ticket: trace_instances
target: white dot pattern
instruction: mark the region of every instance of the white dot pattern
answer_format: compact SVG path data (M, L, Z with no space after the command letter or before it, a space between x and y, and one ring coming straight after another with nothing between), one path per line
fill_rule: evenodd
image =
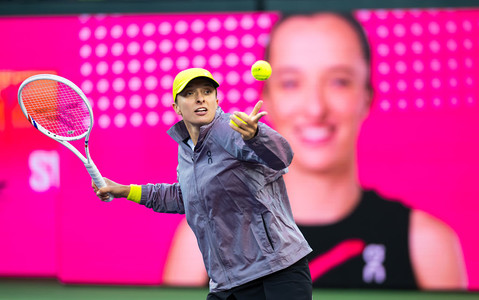
M84 79L80 85L88 97L93 100L95 108L100 111L96 116L100 128L109 128L113 126L119 128L145 126L170 126L180 119L171 108L172 101L171 90L174 76L181 70L192 67L201 67L210 70L221 85L218 95L221 104L227 112L232 104L235 110L246 110L258 99L262 83L255 81L250 72L251 65L258 59L262 59L272 26L278 19L277 13L238 13L236 14L186 15L125 17L104 15L100 18L82 18L78 38L82 44L79 50L79 55L82 60L80 71Z
M479 35L479 23L473 11L447 9L443 10L403 10L399 11L377 10L358 10L355 15L366 30L371 45L372 57L372 80L375 91L375 104L382 112L404 111L434 109L434 110L451 108L468 107L477 101L477 92L474 87L479 75L477 71L472 70L478 67L477 54L479 50L479 44L475 37Z
M174 77L180 70L191 67L202 67L210 70L221 85L217 95L225 111L244 110L259 100L262 83L254 80L250 73L250 67L257 59L262 59L272 26L279 19L276 13L239 13L233 14L137 16L133 18L120 16L78 17L81 27L77 35L81 45L78 51L81 61L79 69L84 81L78 83L89 99L93 99L94 109L100 111L97 122L101 128L133 126L171 126L178 118L171 108L171 86ZM435 109L475 105L477 96L474 86L478 82L477 61L479 26L476 16L471 11L449 10L361 10L355 13L368 34L372 49L372 76L375 89L375 104L382 112Z
M254 80L250 73L251 66L256 60L263 59L264 51L272 27L279 18L277 13L235 13L229 14L179 15L162 15L124 16L78 17L81 27L77 36L81 43L79 54L81 61L80 71L84 79L79 84L89 99L93 99L94 109L98 111L96 115L99 128L151 126L170 126L180 119L171 108L173 100L171 94L173 78L179 71L191 67L202 67L210 70L221 85L218 94L220 102L225 111L229 111L234 104L234 110L245 110L259 99L262 83ZM406 33L408 29L399 27L395 31ZM462 23L457 29L463 28Z

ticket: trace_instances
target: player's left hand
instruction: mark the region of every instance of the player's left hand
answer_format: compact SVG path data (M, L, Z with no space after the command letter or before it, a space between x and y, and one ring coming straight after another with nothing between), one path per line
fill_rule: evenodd
M252 112L248 115L243 112L234 112L230 117L230 122L229 124L232 129L240 133L243 139L243 140L247 140L251 139L256 136L258 128L258 123L261 118L268 113L264 111L259 113L259 111L264 101L260 100L256 104Z

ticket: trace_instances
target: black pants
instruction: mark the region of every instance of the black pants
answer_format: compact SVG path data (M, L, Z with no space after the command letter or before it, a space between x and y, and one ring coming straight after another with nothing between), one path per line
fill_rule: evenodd
M208 294L207 300L294 300L312 300L312 282L307 259L304 258L291 266L282 270L226 291Z

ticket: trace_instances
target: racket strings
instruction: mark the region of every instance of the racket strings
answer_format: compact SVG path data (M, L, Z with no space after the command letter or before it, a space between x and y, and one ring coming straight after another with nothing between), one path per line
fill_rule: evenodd
M88 108L79 94L69 86L63 83L52 80L43 79L30 82L24 87L21 93L23 102L28 113L33 120L47 130L59 136L68 137L72 137L79 136L87 132L91 125L90 114Z

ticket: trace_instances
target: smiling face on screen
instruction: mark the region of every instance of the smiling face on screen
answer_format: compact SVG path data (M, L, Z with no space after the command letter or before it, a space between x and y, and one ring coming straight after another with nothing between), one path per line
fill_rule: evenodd
M263 95L271 119L275 127L290 143L295 153L295 166L316 172L330 172L355 162L357 138L361 124L367 115L370 107L371 93L368 87L369 79L369 69L357 34L345 20L332 14L320 14L311 16L301 16L291 17L277 27L271 38L269 58L274 73L267 83Z

